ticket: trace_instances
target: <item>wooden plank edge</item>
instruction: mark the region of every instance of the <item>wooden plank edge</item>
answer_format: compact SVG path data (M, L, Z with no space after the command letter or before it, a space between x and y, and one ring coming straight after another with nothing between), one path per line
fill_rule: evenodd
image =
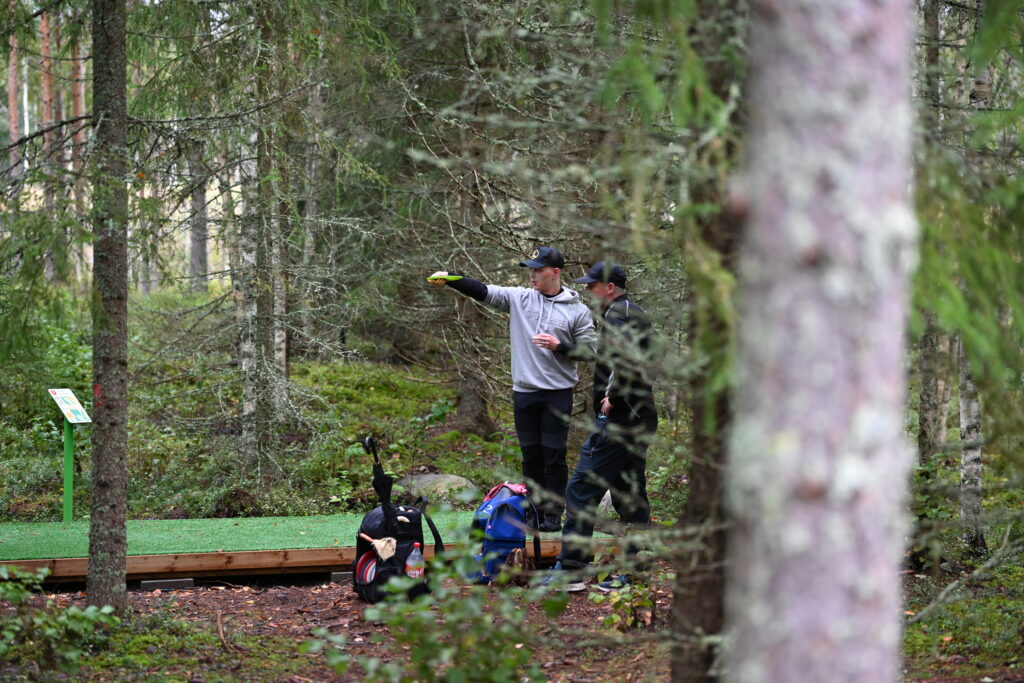
M186 553L127 556L127 580L170 578L184 576L199 577L285 573L312 573L350 570L355 559L355 547L199 553ZM0 561L0 565L16 566L29 571L35 571L44 567L51 570L46 582L85 581L89 558L71 558ZM541 540L541 553L543 558L554 558L561 550L561 540ZM428 559L434 555L434 546L429 543L424 553ZM445 544L445 551L461 548L463 544Z

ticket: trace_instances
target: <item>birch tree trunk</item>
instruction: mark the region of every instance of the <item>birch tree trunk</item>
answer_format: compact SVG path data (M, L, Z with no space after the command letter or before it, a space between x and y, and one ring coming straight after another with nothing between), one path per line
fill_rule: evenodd
M982 517L982 449L983 445L981 407L977 389L961 337L958 347L959 370L961 459L960 476L960 514L963 527L963 541L969 553L975 556L981 556L987 553L987 547L983 532Z
M243 292L243 279L244 273L240 245L240 232L235 213L235 204L232 174L229 170L223 175L218 177L218 182L222 204L222 216L220 224L220 237L222 249L227 255L233 295L234 320L240 327L244 319L243 308L244 297ZM226 156L220 165L227 167Z
M95 166L93 175L94 278L92 308L93 340L93 392L92 479L87 580L87 598L89 605L112 605L120 614L128 611L126 587L127 409L127 302L128 298L127 229L126 72L126 0L92 0L93 71L93 119L95 127Z
M256 410L256 398L259 387L257 370L256 333L257 305L256 261L257 217L245 211L240 222L239 256L239 269L236 273L241 302L241 311L239 348L239 363L243 384L241 417L243 449L247 455L257 452L255 420Z
M727 491L732 517L727 574L728 679L745 682L895 681L900 678L900 593L898 579L906 521L906 477L912 457L903 432L906 385L903 361L910 269L915 256L916 225L909 202L910 178L912 5L899 0L759 0L752 5L749 161L740 198L750 212L740 260L740 323L735 425L730 444Z

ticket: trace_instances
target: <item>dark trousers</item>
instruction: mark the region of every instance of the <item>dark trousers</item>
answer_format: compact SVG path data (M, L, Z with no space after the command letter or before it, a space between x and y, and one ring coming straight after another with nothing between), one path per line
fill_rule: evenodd
M564 506L562 502L568 477L568 470L566 460L568 431L573 399L571 388L559 390L543 390L532 392L514 392L514 422L522 454L523 475L542 490L536 492L542 500L540 506L542 512L560 517Z
M610 424L602 419L581 447L579 461L566 489L567 516L563 529L563 548L558 558L565 569L581 569L593 560L593 552L587 542L593 535L598 506L606 491L611 491L614 507L622 522L636 528L646 528L650 521L650 508L646 487L646 452L649 440L656 430L658 417L654 414L627 425ZM635 556L639 548L630 542L625 551L627 557Z

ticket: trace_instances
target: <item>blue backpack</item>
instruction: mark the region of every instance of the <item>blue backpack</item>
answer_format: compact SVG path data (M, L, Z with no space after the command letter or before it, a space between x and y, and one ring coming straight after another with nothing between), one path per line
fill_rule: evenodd
M505 482L492 488L474 514L471 528L481 530L483 534L481 552L474 558L481 564L481 569L468 577L478 583L486 584L499 574L509 554L516 549L521 549L525 552L527 530L533 530L533 556L535 564L541 553L540 539L536 531L538 516L536 507L529 501L525 485Z

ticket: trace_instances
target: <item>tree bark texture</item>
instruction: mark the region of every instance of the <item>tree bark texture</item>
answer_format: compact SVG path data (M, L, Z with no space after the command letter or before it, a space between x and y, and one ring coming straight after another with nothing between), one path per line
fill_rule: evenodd
M74 172L74 200L77 216L83 216L85 201L83 170L85 149L85 129L82 123L76 121L74 131L72 135L72 168ZM80 39L74 35L71 47L71 96L72 118L77 119L85 115L85 77L84 62L81 56Z
M190 200L192 217L189 234L190 250L190 280L192 291L207 292L209 270L208 261L208 214L206 193L207 187L207 176L203 161L202 149L198 145L192 151L189 163L193 185Z
M922 335L919 352L920 388L918 444L919 462L926 467L935 456L945 450L945 441L948 397L947 388L950 363L950 337L937 326L934 314L926 311L924 315L925 321L925 329Z
M54 122L54 106L53 65L51 48L50 12L43 12L40 16L39 30L40 34L40 77L42 125L46 127ZM43 133L44 151L48 155L52 150L55 133L52 129Z
M243 310L244 295L242 291L244 274L240 245L240 237L239 222L236 218L233 184L233 176L231 172L227 172L217 178L220 195L222 199L222 214L219 232L222 250L227 256L229 270L231 279L234 319L240 329L244 319ZM222 165L227 165L225 160Z
M910 182L912 5L899 0L763 0L752 3L750 118L747 168L738 200L749 208L740 264L740 329L734 429L730 441L727 498L732 515L727 568L727 678L745 682L893 681L900 679L901 621L898 575L906 529L906 479L912 455L903 431L906 385L903 363L910 270L914 261L917 230L908 195Z
M690 340L708 359L708 366L689 383L687 393L692 433L688 496L679 524L695 542L686 544L698 548L673 558L676 571L672 613L672 631L677 640L672 653L672 681L679 683L709 683L719 680L721 675L719 639L725 623L725 576L727 515L724 506L724 474L726 459L726 435L732 423L733 406L727 383L713 381L727 372L734 331L720 308L710 305L704 313L701 327L695 322L690 325ZM734 272L740 227L729 213L719 220L704 226L703 241L719 255L725 272Z
M313 266L319 229L317 222L320 216L319 199L322 184L323 170L321 151L319 146L311 145L307 152L303 215L302 283L299 294L301 298L300 311L300 341L302 354L307 358L317 357L315 320L312 309L314 304L312 294L307 283L312 279L310 273ZM314 129L319 130L323 127L324 109L319 83L311 88L306 112L306 116L312 119Z
M122 614L128 610L126 589L127 407L127 309L128 293L126 151L126 9L124 0L94 0L92 7L93 65L93 112L95 146L93 180L94 275L92 303L93 344L93 395L92 478L87 585L87 601L93 605L111 605Z
M246 456L258 475L262 475L271 448L274 393L276 377L273 343L273 291L271 235L275 205L271 182L273 168L270 119L264 109L256 133L256 167L254 212L243 225L243 259L252 258L251 270L246 266L249 281L243 289L246 297L244 328L249 339L242 345L251 344L250 360L247 367L243 364L243 394L251 412L247 415L243 412L243 432L248 450ZM263 50L259 51L262 58L258 68L256 89L258 102L268 102L271 90L271 55L267 53L270 45L272 20L269 3L260 3L257 18Z
M981 405L977 389L963 343L962 337L958 346L959 368L961 464L960 471L960 515L963 528L963 541L969 552L977 557L987 553L987 547L983 531L982 518L982 449L983 445Z
M19 89L18 72L19 54L17 37L13 33L8 37L7 84L7 99L9 136L12 143L21 138L19 118L18 93ZM12 167L12 173L17 176L20 165L20 150L13 146L9 152L9 162Z
M695 356L706 359L706 366L686 383L685 392L691 423L689 486L686 504L678 524L688 535L686 546L698 548L680 553L673 558L676 575L673 594L672 629L675 641L671 659L671 675L673 683L713 683L721 679L720 644L725 618L725 575L727 514L724 508L724 472L726 460L726 435L731 426L733 406L729 390L735 330L731 321L731 286L721 284L733 281L736 265L740 225L735 212L727 208L720 214L702 221L688 248L686 268L691 315L687 333ZM731 88L744 85L745 74L737 74L735 67L720 57L722 46L734 40L746 44L748 20L746 0L703 1L697 2L698 23L691 35L696 50L704 59L709 84L718 97L727 101ZM720 204L724 189L716 178L694 189L694 201ZM707 272L706 257L710 253L718 258L712 272ZM730 163L736 150L729 150Z
M273 333L274 356L276 371L281 378L287 378L289 374L289 348L290 344L289 301L291 286L291 270L289 260L288 236L291 230L290 219L292 208L289 202L282 199L278 201L277 211L276 232L271 235L272 249L272 276L274 284L273 303L274 328ZM290 194L290 174L287 167L287 163L282 160L277 164L279 181L274 187L274 194L282 198ZM287 387L285 382L276 382L275 404L278 414L287 409ZM286 138L282 146L287 150L290 146Z

